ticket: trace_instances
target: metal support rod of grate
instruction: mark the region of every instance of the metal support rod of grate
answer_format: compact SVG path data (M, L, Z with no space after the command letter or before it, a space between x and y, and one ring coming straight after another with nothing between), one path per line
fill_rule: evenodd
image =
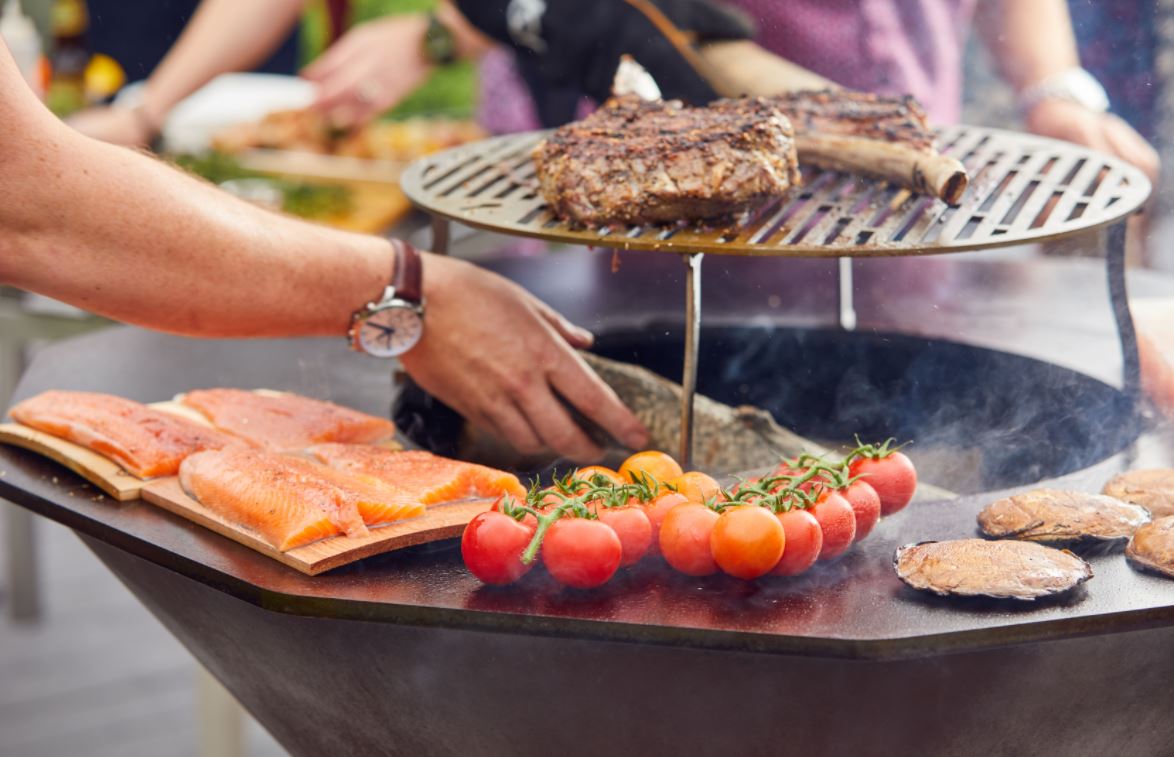
M683 354L682 388L680 413L681 417L679 456L682 466L691 467L693 455L693 437L694 405L698 367L701 312L701 266L704 255L700 253L686 253L682 257L686 267L685 318L685 336Z

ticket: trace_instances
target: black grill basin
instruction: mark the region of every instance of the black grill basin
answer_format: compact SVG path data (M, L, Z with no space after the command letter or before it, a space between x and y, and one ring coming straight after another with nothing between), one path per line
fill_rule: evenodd
M1123 450L1141 431L1124 392L1090 376L1036 359L942 340L872 332L714 324L701 328L698 391L731 405L750 404L769 410L780 423L807 437L832 446L850 444L856 434L870 442L892 437L912 443L907 449L924 479L961 493L996 490L1026 484L1080 470ZM676 381L681 375L683 334L679 324L645 323L599 333L594 351L607 357L638 364ZM394 418L415 442L439 452L453 454L461 421L448 409L411 387L402 394Z

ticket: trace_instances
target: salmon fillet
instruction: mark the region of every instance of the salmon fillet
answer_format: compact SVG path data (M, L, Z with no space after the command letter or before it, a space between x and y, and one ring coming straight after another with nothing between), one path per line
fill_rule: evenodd
M234 437L124 398L100 393L55 390L42 393L19 403L10 410L12 418L22 424L77 444L111 459L139 478L174 475L185 458L196 452L241 444Z
M391 421L328 402L288 393L265 394L238 389L218 388L187 392L181 399L183 404L200 412L217 428L271 450L299 450L314 443L333 442L367 444L391 438L396 430Z
M378 513L381 523L423 514L424 505L407 501L399 492L372 479L344 474L304 459L244 447L194 454L180 466L180 483L190 496L228 520L253 530L274 547L283 552L334 535L363 536L369 534L363 513Z
M487 498L509 494L521 501L525 499L526 491L517 477L509 473L492 468L442 457L423 451L394 451L370 446L338 444L320 444L306 450L319 460L337 470L370 476L398 489L422 504L429 505L474 497Z

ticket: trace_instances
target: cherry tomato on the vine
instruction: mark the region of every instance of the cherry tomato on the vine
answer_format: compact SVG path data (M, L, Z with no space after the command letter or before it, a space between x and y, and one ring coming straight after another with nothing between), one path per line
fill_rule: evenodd
M810 511L819 523L823 537L823 542L819 557L820 561L832 559L844 553L853 543L856 528L854 511L848 501L834 491L825 490Z
M528 572L532 566L523 564L520 560L534 533L534 524L521 523L497 510L491 510L477 515L466 527L462 535L461 546L462 556L467 567L476 577L485 583L493 585L504 585L516 581Z
M707 474L699 471L690 471L669 481L668 484L694 504L705 504L709 501L718 499L721 492L718 482Z
M612 528L619 538L622 546L621 567L633 565L645 556L653 540L652 524L648 516L642 508L634 506L623 506L621 507L600 507L597 511L599 520Z
M652 541L649 548L649 554L659 554L659 532L668 513L678 506L689 504L689 500L683 495L676 492L664 491L642 506L649 518L652 528Z
M839 492L851 505L855 515L856 529L854 541L859 541L865 538L873 529L879 520L881 513L881 502L879 496L871 485L863 479L858 479Z
M852 476L858 476L869 483L879 496L882 515L888 515L900 511L908 505L915 493L917 484L917 474L911 460L901 452L895 451L879 458L865 457L857 458L850 463L849 469Z
M713 557L710 545L711 534L719 517L716 512L705 506L685 503L672 508L664 519L659 532L660 550L666 561L677 570L690 576L705 576L717 572L718 566Z
M603 466L594 465L580 468L573 474L572 479L594 483L597 476L600 476L610 484L618 485L628 483L627 477L622 476L618 472Z
M683 475L683 471L680 465L669 455L659 451L651 450L636 453L626 459L619 470L620 475L634 482L638 481L638 473L657 482L663 483Z
M785 550L785 532L779 520L769 509L752 505L730 507L724 511L713 526L710 538L710 545L713 559L722 570L732 576L746 580L752 580L768 573L777 565Z
M620 538L612 528L601 521L582 518L562 518L551 525L545 536L541 550L542 560L548 571L559 583L576 588L594 588L607 582L619 567L623 551Z
M787 576L799 575L807 570L817 561L823 545L823 533L819 523L809 511L797 508L776 515L785 533L785 547L782 557L772 571L772 575Z

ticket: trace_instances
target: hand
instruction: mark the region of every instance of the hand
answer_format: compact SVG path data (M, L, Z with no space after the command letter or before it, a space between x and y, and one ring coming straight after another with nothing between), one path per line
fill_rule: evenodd
M423 278L427 311L424 336L418 344L401 358L405 368L418 384L473 422L509 442L520 454L536 454L547 448L577 461L595 461L602 452L572 419L560 397L630 448L641 449L647 441L647 431L607 385L591 371L574 349L590 346L592 334L572 324L522 288L499 276L459 260L425 253Z
M1160 170L1160 160L1157 152L1147 141L1122 119L1114 115L1090 110L1076 103L1058 99L1045 99L1036 104L1027 115L1026 121L1029 128L1034 133L1075 143L1121 158L1138 168L1156 185Z
M65 121L68 125L85 135L109 143L127 146L146 146L155 136L149 130L143 117L130 108L115 106L95 106L72 115Z
M364 124L396 104L425 80L432 66L423 56L423 39L427 29L428 19L419 13L392 17L364 23L351 30L301 73L319 86L315 107L329 115L333 126L349 128Z

